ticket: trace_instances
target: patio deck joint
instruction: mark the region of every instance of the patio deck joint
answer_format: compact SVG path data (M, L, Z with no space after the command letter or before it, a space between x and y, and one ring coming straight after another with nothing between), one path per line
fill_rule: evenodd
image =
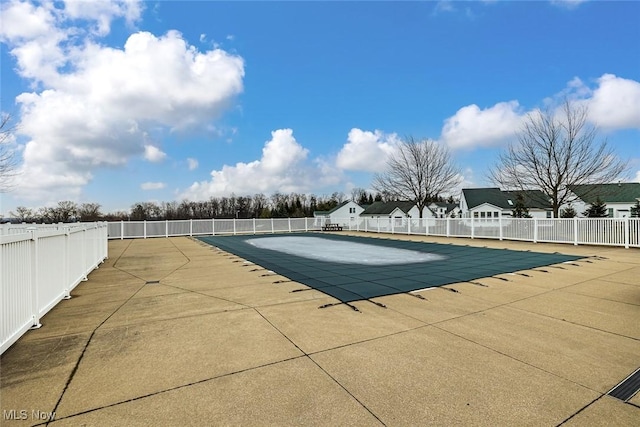
M624 380L617 385L610 391L607 393L608 395L623 401L625 402L632 398L640 389L640 368L638 368L630 375Z

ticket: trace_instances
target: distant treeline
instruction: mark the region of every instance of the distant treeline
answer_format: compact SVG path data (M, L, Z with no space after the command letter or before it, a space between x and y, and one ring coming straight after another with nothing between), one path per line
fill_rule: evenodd
M213 197L205 201L157 202L146 202L134 203L128 212L124 211L105 213L101 212L101 205L96 203L77 203L70 201L60 201L56 206L33 209L21 206L9 213L14 222L28 222L49 223L86 221L119 221L200 219L215 218L267 218L312 217L314 212L331 210L346 200L352 200L361 205L367 205L377 201L387 201L394 200L393 196L380 194L373 195L363 189L355 188L349 197L342 193L336 192L329 196L322 196L293 193L289 194L276 193L268 197L263 194L248 196ZM441 197L436 201L444 201Z

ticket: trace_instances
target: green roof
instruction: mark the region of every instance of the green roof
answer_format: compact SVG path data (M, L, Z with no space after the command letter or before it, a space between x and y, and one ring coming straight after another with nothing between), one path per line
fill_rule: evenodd
M470 189L463 189L462 191L469 210L485 203L491 204L504 209L509 209L513 206L508 204L507 199L499 188L474 188Z
M596 201L597 198L606 203L633 203L640 198L640 183L614 183L612 184L602 184L580 185L571 186L568 188L585 202L590 204Z
M390 215L397 207L405 213L408 213L415 205L415 203L410 201L400 201L384 202L378 201L367 207L360 215Z
M523 196L524 203L527 208L540 209L553 209L549 197L539 190L525 190L523 191L503 191L504 194L515 203L519 194Z
M462 192L467 203L468 209L472 209L485 203L504 209L514 209L518 194L522 194L524 199L524 203L526 207L536 209L551 209L551 205L547 197L540 190L510 191L503 191L498 188L474 188L470 189L463 189Z

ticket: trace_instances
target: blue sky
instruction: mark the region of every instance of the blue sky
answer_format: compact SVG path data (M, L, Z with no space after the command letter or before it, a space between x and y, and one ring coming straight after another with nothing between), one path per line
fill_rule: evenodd
M588 107L591 119L619 156L630 161L627 180L640 182L640 2L540 2L171 2L102 1L28 2L14 0L2 3L1 110L12 115L19 128L12 143L20 165L13 192L2 194L1 215L19 206L38 207L64 200L101 203L104 211L127 210L134 202L206 199L215 196L296 191L315 194L348 193L354 187L370 188L372 174L384 167L385 159L402 136L433 139L449 147L461 172L462 187L489 186L486 175L501 150L511 141L526 114L538 108L554 109L564 98Z

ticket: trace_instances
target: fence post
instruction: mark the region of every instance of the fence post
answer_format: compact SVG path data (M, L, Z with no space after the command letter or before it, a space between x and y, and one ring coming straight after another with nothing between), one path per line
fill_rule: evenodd
M86 227L82 227L82 254L83 276L82 281L87 281L88 279L87 273L88 275L87 267L88 263L87 262L87 231Z
M308 232L308 218L305 217L305 232Z
M32 304L31 308L32 312L32 325L29 329L37 329L41 327L39 312L39 295L38 288L39 283L38 270L37 266L40 264L38 258L38 236L36 227L28 227L27 230L30 233L32 242L31 251L31 272L30 283L32 299Z
M624 240L625 248L628 249L630 245L630 224L629 217L625 217L624 220Z
M574 240L573 244L577 246L578 244L578 218L576 217L574 217L573 226L574 236Z
M255 235L257 233L256 228L256 220L254 216L253 221L253 234Z
M120 233L121 231L121 240L125 239L124 238L124 222L125 221L121 220L121 225L120 229L121 227Z
M233 235L236 235L236 218L233 218Z
M190 225L189 236L192 237L193 235L193 219L190 219Z
M503 239L502 219L502 215L500 212L498 217L499 231L499 240L502 241Z
M533 220L534 227L533 236L533 243L537 243L538 237L538 222L536 217L534 217Z
M215 218L212 218L212 235L215 236Z
M63 267L62 265L63 273L63 282L66 288L65 291L65 295L63 298L67 300L71 298L70 291L69 274L70 264L69 249L70 227L64 227L64 236L63 259Z
M169 226L168 228L169 221L167 220L165 220L165 237L168 238L168 230Z
M288 217L288 230L290 234L291 232L291 219L292 218Z
M475 217L471 216L471 238L474 239L475 235L475 227L474 218Z
M407 235L410 235L411 233L411 218L408 218L407 233Z
M145 219L143 222L143 238L147 239L147 230L146 226L147 222Z
M271 230L273 235L275 233L274 228L274 221L272 217L271 220Z
M450 217L447 217L446 220L446 237L449 238L450 236Z

